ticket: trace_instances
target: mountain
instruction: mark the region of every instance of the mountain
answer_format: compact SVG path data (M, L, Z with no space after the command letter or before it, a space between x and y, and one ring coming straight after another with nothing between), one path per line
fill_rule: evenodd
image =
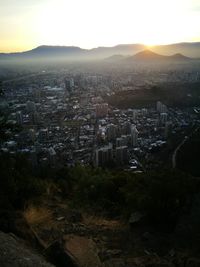
M40 46L28 51L17 53L0 53L0 59L10 59L8 58L17 59L28 59L47 58L67 58L75 58L79 56L79 57L87 53L87 50L83 49L79 47L71 46L50 46L42 45L44 46Z
M139 52L133 56L126 58L126 60L130 62L131 61L141 61L145 62L150 61L150 62L155 61L177 61L190 60L190 58L183 55L179 53L175 54L171 56L169 56L161 55L149 50L146 50Z
M149 50L145 50L143 51L142 51L133 56L130 57L126 60L133 60L131 59L136 60L160 60L165 59L165 56L160 55Z
M90 55L97 58L102 58L110 57L114 55L120 55L127 56L135 54L140 51L144 50L145 49L145 45L141 44L121 44L116 46L110 47L102 47L94 48L89 51Z
M191 60L191 58L189 57L187 57L180 53L177 53L173 55L172 54L171 59L178 60Z
M142 50L146 47L143 45L138 44L134 44L132 45L119 45L112 47L102 47L94 48L89 50L80 48L81 47L69 46L45 46L47 45L40 46L28 51L16 53L0 53L0 60L3 59L38 59L38 58L43 59L41 58L50 59L62 59L82 60L103 59L107 57L110 57L114 55L129 55L137 53L137 52Z
M188 42L190 43L182 42L184 43L180 43L165 45L159 45L152 47L151 48L152 51L163 55L169 55L173 54L180 53L188 57L195 58L200 58L200 42Z
M25 55L46 55L48 56L53 54L55 55L59 55L64 53L69 54L74 54L86 52L87 50L79 48L81 47L69 46L48 46L42 45L44 46L40 46L34 49L23 53Z
M169 56L175 54L173 57L180 60L187 57L196 57L200 58L200 42L196 43L183 43L167 45L163 45L151 47L151 53L146 51L146 47L142 44L123 44L111 47L99 47L91 49L83 49L79 47L73 46L49 46L43 45L28 51L17 53L0 53L0 60L38 60L95 60L100 60L111 57L111 60L119 60L123 56L137 55L135 57L139 59L146 58L154 58L161 59L161 54L164 56Z

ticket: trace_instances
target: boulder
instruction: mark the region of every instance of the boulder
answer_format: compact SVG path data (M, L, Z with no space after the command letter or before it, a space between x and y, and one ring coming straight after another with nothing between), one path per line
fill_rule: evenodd
M36 267L34 266L41 267L51 267L55 266L49 263L40 255L35 251L26 245L23 240L16 237L15 235L6 233L0 232L0 266L3 267Z

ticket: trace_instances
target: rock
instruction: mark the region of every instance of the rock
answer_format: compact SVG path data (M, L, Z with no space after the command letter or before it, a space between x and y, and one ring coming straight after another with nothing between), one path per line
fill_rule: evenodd
M66 235L65 238L65 244L64 246L66 251L70 253L76 259L79 266L84 267L88 266L95 267L100 267L102 266L98 255L98 249L95 242L90 238L81 236L79 235Z
M122 251L118 249L113 249L111 250L107 250L107 253L113 257L116 257L121 255Z
M14 235L12 234L8 234L1 232L0 233L0 266L3 267L36 267L34 266L41 267L51 267L55 266L49 263L40 255L35 251L25 245L24 241L18 238Z
M152 253L145 249L144 251L146 255L151 255Z
M56 266L63 267L79 267L79 266L75 258L70 252L65 249L65 245L63 240L59 241L56 241L51 244L45 251L46 256L49 258L51 262L53 262Z
M169 256L172 257L174 257L176 254L175 250L173 249L172 248L169 252Z
M13 233L17 236L25 240L27 240L35 247L41 247L41 246L32 231L30 227L26 221L24 217L22 212L18 212L11 210L1 210L0 213L0 231L4 232L5 233Z
M150 256L142 256L144 257L128 258L129 259L120 258L110 259L104 262L103 267L176 267L167 261L158 257Z
M131 266L127 265L125 261L122 259L110 259L112 260L105 261L103 265L101 266L106 267L138 267L135 265L136 266Z
M59 217L55 220L60 221L61 221L65 219L65 217L63 216L61 217Z
M175 267L175 266L166 260L161 258L160 257L151 255L152 256L147 256L132 258L126 260L126 267Z
M122 254L122 251L117 249L107 249L109 250L105 250L98 253L99 257L100 258L102 262L106 261L106 260L118 257Z

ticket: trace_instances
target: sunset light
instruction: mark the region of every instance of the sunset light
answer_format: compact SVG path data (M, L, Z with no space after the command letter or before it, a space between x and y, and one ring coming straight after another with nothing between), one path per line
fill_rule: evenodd
M173 43L187 41L196 41L200 40L200 6L198 0L170 0L166 1L162 0L127 0L123 1L107 0L97 1L99 0L71 0L67 1L63 0L44 0L40 1L36 0L22 1L14 3L10 0L5 1L1 0L0 19L0 34L1 38L0 47L0 51L21 51L45 44L50 45L70 45L79 46L83 48L89 48L99 46L111 46L123 43L143 43L149 45Z

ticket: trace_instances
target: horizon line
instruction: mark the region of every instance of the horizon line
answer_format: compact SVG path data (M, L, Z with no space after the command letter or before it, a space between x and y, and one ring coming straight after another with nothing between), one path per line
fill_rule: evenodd
M91 50L101 48L110 48L118 46L129 45L142 45L146 47L166 46L168 45L185 44L191 44L200 43L200 39L199 41L184 41L172 43L158 44L148 44L136 42L137 43L124 43L108 46L98 46L90 48L82 48L81 46L75 45L60 45L58 44L54 45L48 44L50 45L43 44L36 46L27 50L11 51L6 52L2 51L0 51L0 54L5 54L20 53L27 52L38 48L39 47L74 47L79 48L83 50Z

